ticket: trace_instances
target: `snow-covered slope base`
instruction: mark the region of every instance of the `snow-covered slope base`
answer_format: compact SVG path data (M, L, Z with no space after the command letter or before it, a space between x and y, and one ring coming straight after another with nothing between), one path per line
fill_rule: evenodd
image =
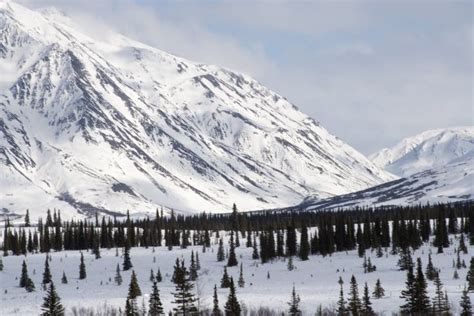
M0 208L6 213L23 213L29 207L33 219L47 207L60 208L65 218L98 210L104 212L146 212L162 206L183 211L227 211L235 201L241 209L268 208L296 203L309 194L324 197L357 191L395 178L378 167L361 154L325 130L281 96L266 88L248 76L217 67L188 61L113 33L109 34L107 41L98 41L81 33L69 18L54 10L35 12L8 1L1 0L0 6Z
M426 131L413 137L406 138L392 148L385 148L369 157L375 164L400 177L406 177L418 172L447 165L451 162L455 160L459 161L464 156L468 157L474 150L474 127L456 127L452 128L440 129Z
M294 208L310 210L317 209L345 208L359 206L363 207L370 206L410 205L443 202L454 202L474 199L474 152L471 153L451 162L447 165L420 172L408 177L390 182L357 192L326 199L309 198Z
M405 289L406 271L398 271L397 262L400 256L389 254L390 249L380 258L368 253L377 270L371 273L364 273L363 260L357 255L357 250L335 253L330 256L311 256L309 261L294 260L295 270L288 271L286 261L278 260L265 264L252 260L252 248L241 247L235 248L239 260L243 265L244 288L237 287L237 296L243 307L249 311L264 307L271 308L275 315L287 314L290 297L293 285L301 298L300 306L304 315L314 315L320 305L334 311L339 295L339 276L344 280L344 296L348 298L351 275L355 276L359 286L359 295L362 296L364 283L367 282L371 294L378 278L385 290L385 297L378 299L371 298L373 310L380 315L391 315L398 312L400 307L404 302L400 297L401 291ZM78 280L79 251L50 252L50 266L56 288L68 315L72 313L72 307L92 308L97 311L105 305L124 309L131 274L131 270L121 272L123 282L121 286L114 284L115 266L122 263L123 258L115 256L115 250L102 249L101 253L102 259L95 260L92 254L84 252L87 276L85 280ZM194 289L199 293L201 309L211 309L214 283L218 288L220 306L223 310L229 290L219 288L220 282L225 263L216 261L217 244L213 244L212 249L202 253L200 245L182 249L175 247L171 252L164 247L157 247L154 253L152 248L132 248L131 255L133 264L143 296L138 298L138 305L144 300L147 305L152 284L149 280L150 268L156 272L160 269L164 281L158 284L162 301L166 313L174 307L172 293L176 289L171 280L175 259L183 256L188 265L191 251L199 252L201 269ZM29 273L37 288L36 292L28 293L18 285L23 256L13 256L3 257L4 270L1 274L0 290L3 296L0 310L2 315L26 316L39 314L45 292L40 289L45 258L45 254L29 254L26 259ZM428 253L433 252L432 258L434 266L441 271L440 278L448 295L452 314L459 315L459 302L466 280L467 269L458 269L459 279L453 279L454 269L451 263L456 256L454 251L458 244L458 240L441 254L436 254L436 249L425 244L411 255L415 258L421 257L424 268L428 261ZM474 250L474 246L468 246L468 254L460 253L460 258L468 264ZM228 272L236 281L239 276L239 266L228 268ZM435 291L434 282L428 282L428 294L432 299ZM67 274L68 284L60 284L63 271ZM474 292L469 295L474 300Z

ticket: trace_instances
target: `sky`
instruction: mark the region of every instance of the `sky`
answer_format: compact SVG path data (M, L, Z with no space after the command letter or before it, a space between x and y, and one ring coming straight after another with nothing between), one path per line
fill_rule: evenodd
M473 1L402 0L337 1L292 1L204 0L196 1L124 0L19 0L23 4L32 8L53 6L64 11L91 31L98 32L100 28L110 28L132 38L185 58L200 62L218 65L251 75L263 84L282 95L333 133L365 154L370 154L384 147L392 146L405 137L411 136L428 129L474 125L473 30Z

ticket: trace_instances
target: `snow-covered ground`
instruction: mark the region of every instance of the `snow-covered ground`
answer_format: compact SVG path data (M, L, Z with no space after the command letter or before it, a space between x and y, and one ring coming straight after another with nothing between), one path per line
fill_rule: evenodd
M356 251L335 253L331 256L310 256L310 260L304 262L294 259L296 270L287 271L287 262L280 260L265 264L251 259L252 249L245 247L245 240L241 240L241 247L236 249L239 262L243 263L244 278L246 283L244 288L237 288L238 299L249 308L264 306L286 312L293 283L301 299L301 307L305 315L312 315L320 305L330 308L335 306L339 293L338 277L343 277L346 299L349 288L349 283L352 273L356 276L359 286L359 292L362 297L364 281L368 283L371 293L379 277L387 295L384 299L372 299L374 310L385 316L397 311L402 302L399 296L405 285L405 271L398 271L396 264L398 257L389 254L379 258L368 250L367 255L377 267L377 272L364 274L362 265L363 259L359 258ZM122 264L122 258L115 256L115 249L108 250L102 249L102 259L96 260L90 252L84 252L88 277L84 280L78 280L79 251L52 252L50 264L55 284L63 303L70 313L72 307L99 307L104 304L124 308L131 271L122 271L123 285L117 286L113 281L117 263ZM148 248L132 248L132 261L146 302L151 289L149 278L151 268L155 273L160 269L163 276L163 282L159 283L160 294L166 311L171 310L174 286L170 279L173 271L173 266L177 257L184 257L189 265L191 250L198 251L201 264L201 268L196 286L200 294L202 308L212 307L212 292L215 283L219 287L225 262L216 262L217 246L213 237L213 246L203 254L201 247L175 248L169 252L166 247ZM45 253L26 256L29 273L36 286L36 292L28 293L18 285L23 256L9 256L3 258L4 271L0 273L1 300L0 315L33 315L39 313L45 292L40 288L45 258ZM452 266L455 248L458 244L456 239L453 245L442 254L436 254L436 249L431 247L434 266L441 270L441 279L448 294L453 314L459 307L459 301L466 277L467 269L459 270L459 279L453 280L454 270ZM430 247L424 246L415 252L413 258L421 257L425 268ZM228 289L218 288L220 304L222 308L227 298ZM467 265L474 251L474 246L469 246L469 254L461 254ZM228 268L229 273L237 281L239 274L239 267ZM70 283L64 285L60 282L64 270ZM429 282L429 296L434 297L433 282ZM269 271L271 279L266 279ZM137 301L141 305L142 297ZM473 292L470 299L474 300Z

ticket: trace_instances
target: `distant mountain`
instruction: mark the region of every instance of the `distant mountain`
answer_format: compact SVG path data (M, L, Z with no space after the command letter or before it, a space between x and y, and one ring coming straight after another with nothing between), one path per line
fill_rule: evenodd
M456 127L452 128L430 130L419 134L413 137L406 138L392 148L385 148L369 157L374 163L392 173L401 177L405 177L421 171L444 166L455 160L463 159L464 156L469 160L474 150L474 127Z
M306 198L302 203L290 209L314 210L321 209L349 208L357 206L362 207L370 206L374 207L379 206L410 205L444 202L456 202L474 199L474 155L472 151L470 153L445 165L419 172L405 178L399 179L364 190L356 192L325 199L311 198Z
M293 208L302 209L344 208L360 206L406 205L443 202L454 202L474 199L474 127L459 127L455 128L440 129L427 131L413 137L407 138L392 148L386 148L371 156L374 163L392 173L403 178L394 181L375 186L371 188L348 194L322 199L312 196L307 198L299 205Z
M62 13L52 9L37 12L8 1L0 0L0 208L5 214L24 213L27 207L32 212L43 212L47 208L60 208L64 217L95 213L153 212L160 206L186 212L207 211L228 211L234 202L242 209L268 208L294 204L310 194L322 198L361 190L395 178L329 132L282 97L248 76L219 67L192 62L110 32L106 41L99 41L79 31L79 27Z

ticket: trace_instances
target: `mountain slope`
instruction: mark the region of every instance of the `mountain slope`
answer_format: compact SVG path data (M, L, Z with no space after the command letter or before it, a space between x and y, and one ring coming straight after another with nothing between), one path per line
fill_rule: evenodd
M447 165L419 172L408 177L396 180L357 192L347 194L325 199L309 198L291 209L295 209L310 210L344 208L355 207L403 205L411 205L444 202L456 202L474 199L474 156L472 150L469 155L465 156L461 159L454 160Z
M406 138L392 148L385 148L369 157L374 163L392 173L401 177L405 177L421 171L443 166L453 161L469 155L474 151L474 127L457 127L451 128L431 130L421 133L413 137Z
M78 212L86 214L97 210L103 212L148 212L162 206L183 211L228 211L234 201L242 208L266 208L292 204L311 194L322 197L356 191L393 179L392 175L380 169L358 152L328 132L282 97L245 75L214 66L191 62L113 33L109 34L107 41L98 41L80 32L69 18L54 10L35 12L8 1L0 1L0 73L4 74L0 80L0 205L5 213L23 212L27 207L41 213L45 207L57 207L72 216Z

